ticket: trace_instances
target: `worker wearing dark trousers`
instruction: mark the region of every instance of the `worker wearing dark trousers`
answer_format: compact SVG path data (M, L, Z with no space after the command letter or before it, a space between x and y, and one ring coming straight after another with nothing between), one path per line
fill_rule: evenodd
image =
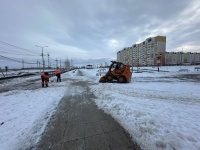
M57 82L61 82L61 72L58 68L55 72L55 74L57 77Z
M48 72L46 72L42 74L41 77L42 82L42 86L43 88L45 83L46 87L48 87L48 84L50 76L49 76Z

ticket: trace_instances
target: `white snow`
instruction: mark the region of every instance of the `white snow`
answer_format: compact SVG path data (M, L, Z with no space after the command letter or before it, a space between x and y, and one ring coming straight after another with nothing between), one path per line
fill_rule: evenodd
M102 83L92 86L91 89L98 98L96 100L97 105L107 113L112 115L132 136L135 141L137 141L141 148L146 150L165 149L169 150L173 149L186 150L200 150L200 93L199 95L200 88L200 82L192 82L185 81L175 78L168 78L179 75L184 73L180 71L180 66L178 67L163 67L159 69L162 71L170 71L168 72L162 72L152 71L152 73L133 73L132 82L128 84L106 83ZM183 74L200 74L200 72L194 71L194 66L181 66L181 68L187 69L190 71ZM90 76L94 78L96 72L90 71ZM96 77L96 82L98 82L99 77ZM84 74L89 74L88 71ZM144 67L139 69L146 69Z
M96 76L98 72L97 69L85 69L81 70L85 76L77 76L77 72L70 72L63 75L62 78L69 78L81 80L87 80L95 83L90 88L97 98L95 101L99 108L103 109L107 113L111 115L131 134L133 139L145 150L151 149L152 150L161 149L172 150L170 149L185 150L200 150L200 103L200 81L196 81L186 79L182 80L173 77L183 74L200 74L200 71L195 71L193 66L169 66L160 68L161 72L151 71L152 70L157 70L157 68L147 67L140 67L140 69L151 69L147 72L137 73L133 73L132 82L127 84L109 83L98 83L100 76ZM56 83L48 88L32 90L19 90L2 93L0 93L0 123L4 122L4 124L0 126L0 149L7 150L12 150L26 138L32 138L31 142L36 143L44 129L51 115L62 97L67 93L66 91L69 87L69 83L67 80L66 82ZM188 69L188 72L178 71L181 69Z
M12 150L17 149L18 145L30 146L27 142L33 142L30 144L35 144L43 131L52 113L55 109L58 104L65 93L67 88L66 89L66 84L60 83L54 86L50 83L52 87L33 90L19 90L11 91L4 93L0 93L0 123L4 123L0 127L0 149L5 150Z
M6 77L15 76L22 75L30 73L40 73L43 71L40 69L31 69L17 70L11 70L13 69L7 71L7 73L4 69L4 71L0 70L0 78L3 78L5 76ZM53 71L54 73L55 69L47 69L49 70L45 70L45 71L49 72Z

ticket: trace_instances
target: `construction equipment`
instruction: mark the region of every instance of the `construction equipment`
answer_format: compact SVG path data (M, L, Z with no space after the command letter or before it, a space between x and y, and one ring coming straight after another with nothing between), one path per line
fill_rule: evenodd
M109 70L106 74L106 75L100 78L99 82L103 83L108 82L112 82L113 80L117 80L118 83L127 83L131 81L132 76L132 72L130 70L130 65L126 65L120 62L115 61L111 61L112 63L109 68Z

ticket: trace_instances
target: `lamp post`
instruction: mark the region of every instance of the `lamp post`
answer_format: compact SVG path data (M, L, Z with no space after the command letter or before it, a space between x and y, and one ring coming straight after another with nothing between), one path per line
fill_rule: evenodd
M49 47L47 46L40 46L36 45L34 46L42 48L42 57L43 69L43 73L44 71L44 59L43 48L45 47Z
M158 55L156 52L157 63L158 67L158 73L159 71L160 59L163 60L161 59L162 55L163 54Z
M181 61L180 65L182 66L182 60L183 48L184 47L180 46L182 48L181 57Z
M41 74L41 71L40 62L38 61L40 72Z
M137 72L139 72L139 47L137 50Z

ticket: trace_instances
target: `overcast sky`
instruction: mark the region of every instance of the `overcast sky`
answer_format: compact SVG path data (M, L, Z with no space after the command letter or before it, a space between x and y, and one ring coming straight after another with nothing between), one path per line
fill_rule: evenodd
M0 41L8 43L34 52L40 54L42 49L34 45L45 46L49 46L44 48L44 54L50 53L50 59L63 59L67 57L71 59L85 59L116 58L117 52L125 47L129 47L136 43L143 42L146 38L159 35L167 37L167 51L182 51L200 52L200 4L199 0L153 0L149 1L145 0L0 0L1 4L0 5ZM9 52L14 51L23 52L27 54L35 54L30 52L17 49L2 43L0 43L0 55L10 57ZM19 55L12 55L12 58L19 57ZM23 56L24 58L29 58L29 56ZM30 60L34 57L34 60L36 56L32 56Z

